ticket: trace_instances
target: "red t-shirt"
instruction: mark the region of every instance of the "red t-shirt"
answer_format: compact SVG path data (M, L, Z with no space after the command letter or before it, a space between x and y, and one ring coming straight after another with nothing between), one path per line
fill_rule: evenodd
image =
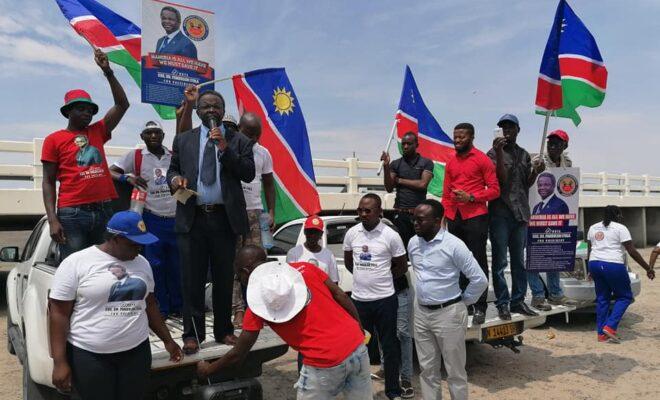
M305 365L321 368L327 368L337 366L347 358L358 346L364 342L364 335L357 321L335 301L325 282L328 278L327 274L312 264L305 262L290 263L290 265L300 271L310 292L311 296L309 303L291 320L283 323L272 323L264 320L256 315L248 307L243 322L243 330L250 331L260 331L266 322L289 346L302 353Z
M57 164L57 179L60 183L57 204L58 208L67 207L109 200L117 197L108 167L103 146L111 137L111 133L107 131L105 123L102 119L81 131L60 130L52 133L46 137L42 149L41 161L51 162Z
M486 154L473 147L470 151L462 155L457 154L446 163L442 201L447 219L455 220L457 210L459 211L462 219L467 219L489 213L485 202L491 201L499 197L500 191L494 164ZM474 202L460 203L454 200L455 196L452 190L462 190L474 196Z

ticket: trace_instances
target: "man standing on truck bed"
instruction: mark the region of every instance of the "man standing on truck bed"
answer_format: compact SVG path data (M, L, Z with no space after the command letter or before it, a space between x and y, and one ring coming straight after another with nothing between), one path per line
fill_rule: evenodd
M384 169L384 184L386 189L390 194L396 187L396 194L394 207L395 211L393 221L406 249L410 239L414 234L412 215L416 206L426 198L428 186L433 177L434 164L431 160L421 156L417 151L418 145L418 136L413 132L407 132L401 140L402 157L390 163L389 153L383 152L381 156ZM414 398L414 391L411 384L412 374L412 332L410 324L412 309L412 298L407 279L404 275L395 279L394 284L398 299L397 333L401 348L401 376L404 398Z
M155 294L158 301L161 314L166 318L171 314L177 314L181 312L182 303L180 270L179 265L179 254L174 229L176 206L176 201L171 193L164 174L168 170L172 156L171 151L163 146L164 132L160 124L155 121L147 121L140 135L146 146L144 149L136 149L128 153L110 167L113 179L117 181L130 183L134 187L147 191L144 210L142 216L148 230L158 238L158 242L145 246L144 253L152 268L155 281Z
M442 198L442 202L448 222L448 231L465 243L476 259L485 275L488 279L487 243L488 235L488 213L487 202L499 197L500 189L493 163L484 153L474 147L473 142L475 133L473 124L467 123L459 123L454 129L453 135L456 154L446 163ZM475 303L472 324L479 325L484 324L487 307L487 295L489 291L485 290ZM464 290L468 283L466 278L461 275L460 286Z
M91 100L91 96L83 90L77 89L67 92L64 99L65 103L60 109L62 115L68 119L68 128L49 134L43 143L41 159L43 166L43 179L42 186L44 205L50 228L50 236L58 243L61 260L72 253L102 242L106 224L112 213L111 200L117 197L105 157L104 144L111 139L112 130L116 127L129 107L129 103L121 85L115 77L106 55L98 49L95 52L95 61L108 80L115 104L102 119L90 125L93 117L98 111L98 106ZM60 181L59 192L56 196L56 181Z
M204 361L198 362L198 374L204 377L242 362L256 341L261 330L266 323L289 345L303 354L303 365L297 385L297 399L302 400L332 399L342 392L346 400L372 400L372 388L369 373L369 359L364 336L356 308L346 294L321 270L312 264L303 262L289 264L278 262L266 262L266 252L256 245L247 245L238 252L235 265L241 283L247 286L247 301L249 306L244 319L242 331L235 346L226 355L210 364Z

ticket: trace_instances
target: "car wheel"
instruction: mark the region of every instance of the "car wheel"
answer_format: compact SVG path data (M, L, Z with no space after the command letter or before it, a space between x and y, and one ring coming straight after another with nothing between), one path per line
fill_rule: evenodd
M65 400L71 398L61 394L52 388L37 384L31 378L29 368L28 358L26 355L23 367L23 400Z

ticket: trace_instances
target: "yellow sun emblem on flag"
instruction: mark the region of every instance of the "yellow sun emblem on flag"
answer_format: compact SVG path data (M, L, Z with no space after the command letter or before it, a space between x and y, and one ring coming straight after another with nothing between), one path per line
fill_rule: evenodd
M291 93L285 90L285 88L279 88L279 87L274 90L273 99L274 100L273 105L275 106L275 110L281 115L293 113L294 103L294 98Z

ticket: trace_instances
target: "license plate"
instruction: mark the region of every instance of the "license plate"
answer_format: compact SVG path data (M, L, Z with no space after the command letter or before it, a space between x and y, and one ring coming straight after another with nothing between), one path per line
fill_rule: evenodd
M523 322L515 322L490 327L482 328L482 334L483 340L490 340L502 338L519 334L523 331Z

